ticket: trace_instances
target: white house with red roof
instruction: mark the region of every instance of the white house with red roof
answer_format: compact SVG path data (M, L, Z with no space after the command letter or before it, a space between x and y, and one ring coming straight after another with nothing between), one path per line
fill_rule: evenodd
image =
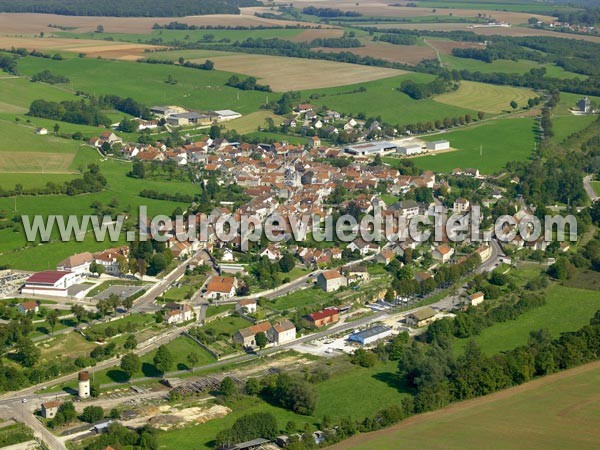
M21 291L22 295L33 295L52 296L63 297L68 296L68 289L80 280L80 275L81 274L63 271L53 271L49 270L34 274L27 279Z

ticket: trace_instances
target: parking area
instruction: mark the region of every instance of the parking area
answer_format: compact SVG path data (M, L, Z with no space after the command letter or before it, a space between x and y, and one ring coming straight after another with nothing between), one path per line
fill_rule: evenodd
M123 299L133 296L144 288L140 286L115 285L110 287L94 297L94 300L108 299L112 295L116 295L120 298Z
M18 291L18 290L23 284L31 275L30 273L13 272L10 270L6 270L4 271L0 271L0 298L13 297Z

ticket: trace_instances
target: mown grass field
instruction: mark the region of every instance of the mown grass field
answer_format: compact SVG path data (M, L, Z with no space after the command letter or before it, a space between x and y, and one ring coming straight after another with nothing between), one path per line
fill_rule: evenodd
M432 170L438 172L449 172L456 168L478 168L483 174L490 174L500 170L510 161L527 159L534 148L535 130L535 124L533 118L513 118L487 121L475 126L439 134L424 136L424 140L431 141L446 139L450 141L450 145L458 150L449 152L412 158L415 165L426 170ZM383 159L393 165L398 163L398 159L390 158ZM484 147L480 157L480 146Z
M496 60L491 63L468 58L462 58L449 55L441 55L442 61L448 69L467 70L474 72L489 73L518 73L520 74L528 72L532 69L538 69L542 67L546 69L546 76L554 78L566 79L567 78L586 78L586 76L566 71L561 67L551 64L538 64L537 62L525 60ZM435 45L435 40L431 42Z
M600 429L595 425L600 417L599 387L600 379L600 363L596 362L536 380L526 384L484 397L455 404L441 410L416 416L390 428L373 433L361 435L331 447L332 450L395 450L400 448L409 450L432 449L457 450L472 449L540 450L576 449L595 449L600 438Z
M495 324L491 327L484 329L480 335L472 337L474 341L479 345L486 354L491 355L503 351L512 349L527 343L530 331L546 328L556 338L563 332L574 331L589 323L596 311L600 310L600 292L592 290L587 290L570 287L565 287L555 284L548 288L546 296L546 305L532 310L522 315L516 320ZM454 340L454 346L457 353L461 353L468 339Z
M280 125L283 121L281 116L276 115L272 112L267 110L260 110L237 119L225 123L225 129L234 130L241 134L246 134L256 132L258 127L265 127L265 120L269 118L273 119L275 125Z
M499 113L512 110L510 103L515 100L520 107L527 105L528 99L538 96L535 92L529 89L517 88L506 86L502 86L466 81L461 81L458 90L436 96L434 100L441 103L463 108L481 111L488 113Z

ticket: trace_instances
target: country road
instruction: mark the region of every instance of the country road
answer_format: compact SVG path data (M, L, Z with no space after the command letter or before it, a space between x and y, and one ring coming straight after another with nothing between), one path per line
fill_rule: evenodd
M600 197L596 194L596 192L591 184L593 176L594 175L589 175L583 178L583 180L584 188L588 196L592 202L593 202L597 201Z

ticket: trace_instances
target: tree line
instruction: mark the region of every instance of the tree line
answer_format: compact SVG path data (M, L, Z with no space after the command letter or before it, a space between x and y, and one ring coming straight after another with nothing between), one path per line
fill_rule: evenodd
M244 79L239 78L237 75L232 75L225 84L225 85L239 89L244 90L254 90L267 92L271 92L271 89L269 85L264 85L258 84L256 78L251 76Z
M354 11L343 11L339 9L335 8L322 8L311 6L303 9L302 13L307 15L311 15L324 18L345 17L359 17L363 15L358 12Z

